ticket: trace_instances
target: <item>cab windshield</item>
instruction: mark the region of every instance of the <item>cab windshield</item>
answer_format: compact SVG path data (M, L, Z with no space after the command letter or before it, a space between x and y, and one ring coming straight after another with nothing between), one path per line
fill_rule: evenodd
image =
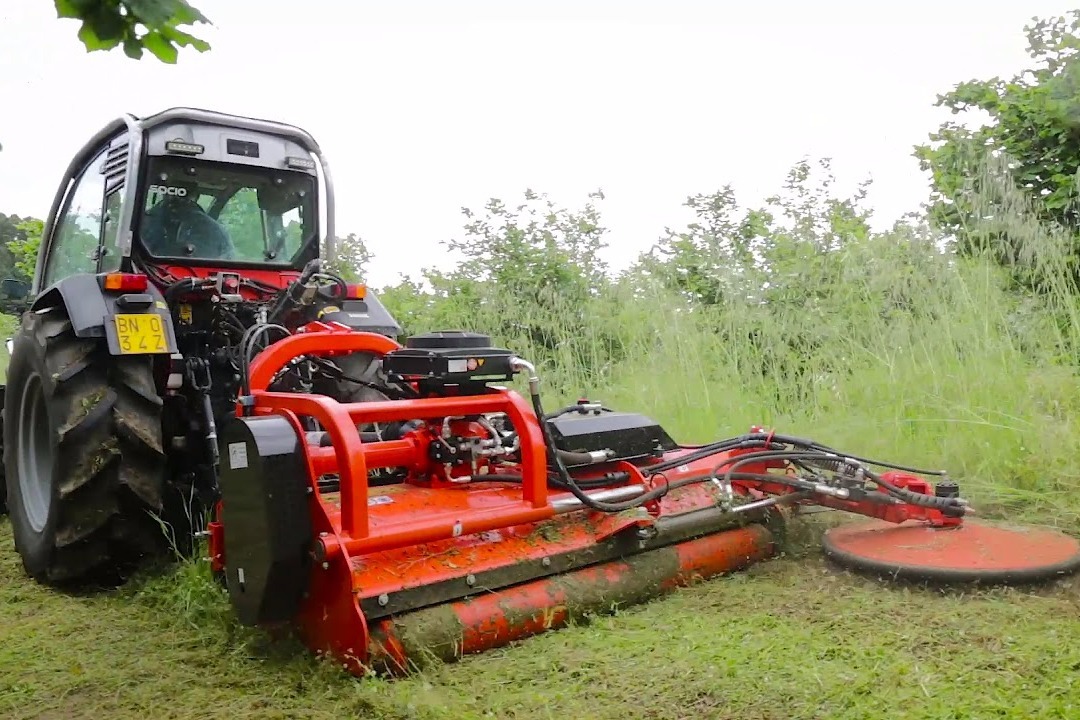
M249 264L291 264L299 252L316 231L315 177L301 172L264 168L228 165L174 157L155 157L150 162L146 198L138 234L147 251L155 257L225 261Z

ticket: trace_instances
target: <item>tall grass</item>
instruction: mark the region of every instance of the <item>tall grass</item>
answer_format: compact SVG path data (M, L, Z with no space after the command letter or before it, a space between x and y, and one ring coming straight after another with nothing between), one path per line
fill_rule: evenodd
M556 295L538 303L494 287L480 288L481 301L456 314L440 313L436 322L493 333L495 339L538 362L545 381L546 402L550 407L587 396L613 406L649 413L685 441L702 441L745 431L754 423L805 435L852 452L949 471L982 510L1076 527L1079 519L1080 385L1072 359L1080 334L1080 314L1067 260L1071 234L1040 223L1000 166L988 164L977 186L987 230L1009 244L1013 268L993 260L1003 249L991 246L983 257L962 257L941 249L944 241L916 223L848 242L838 250L796 258L780 302L764 303L729 299L717 305L697 306L661 284L631 274L598 289L589 300L562 304ZM1039 292L1017 292L1011 279L1022 272L1038 272L1045 280ZM556 342L540 343L531 328L543 326Z

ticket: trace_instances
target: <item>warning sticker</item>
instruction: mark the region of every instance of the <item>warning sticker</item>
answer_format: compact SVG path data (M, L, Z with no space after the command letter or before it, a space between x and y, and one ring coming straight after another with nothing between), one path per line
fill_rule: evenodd
M229 460L231 469L242 469L248 467L247 449L245 444L241 442L228 444Z
M393 502L392 498L386 495L377 496L369 497L368 502L369 506L388 504Z

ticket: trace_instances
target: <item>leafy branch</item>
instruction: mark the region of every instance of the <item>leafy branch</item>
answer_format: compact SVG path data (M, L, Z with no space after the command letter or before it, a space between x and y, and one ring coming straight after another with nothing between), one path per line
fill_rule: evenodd
M212 24L203 14L185 0L53 0L58 17L82 21L77 36L89 52L111 50L121 46L126 56L137 60L142 58L145 49L164 63L176 64L180 47L190 47L199 52L210 50L208 42L180 29L197 24Z

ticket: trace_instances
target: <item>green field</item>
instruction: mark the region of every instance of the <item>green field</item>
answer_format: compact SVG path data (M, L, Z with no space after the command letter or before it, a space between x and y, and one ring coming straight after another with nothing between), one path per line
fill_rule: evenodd
M46 592L24 581L18 563L9 552L0 566L0 716L14 720L33 718L321 718L733 718L1074 718L1080 711L1080 585L1065 583L1036 592L1003 591L947 595L885 587L832 570L814 553L765 563L750 571L688 589L653 604L631 609L401 681L357 680L312 659L290 643L274 644L234 626L223 600L206 581L189 573L159 577L107 597L71 598ZM11 533L0 524L0 538L7 545Z

